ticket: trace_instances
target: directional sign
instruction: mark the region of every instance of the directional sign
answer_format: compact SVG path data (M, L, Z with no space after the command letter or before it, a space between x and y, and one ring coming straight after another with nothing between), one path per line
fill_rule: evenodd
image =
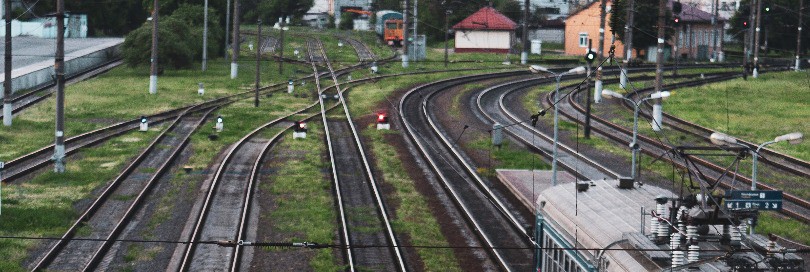
M734 210L739 209L749 209L753 208L759 210L781 210L782 206L783 196L782 191L770 191L759 190L755 191L732 191L725 201L726 208Z

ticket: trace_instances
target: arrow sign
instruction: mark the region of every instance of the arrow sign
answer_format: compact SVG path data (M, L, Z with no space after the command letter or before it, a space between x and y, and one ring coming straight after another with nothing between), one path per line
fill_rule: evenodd
M783 192L781 191L774 191L756 190L754 191L732 191L727 197L725 201L726 208L731 210L742 209L749 209L753 208L759 210L782 210Z

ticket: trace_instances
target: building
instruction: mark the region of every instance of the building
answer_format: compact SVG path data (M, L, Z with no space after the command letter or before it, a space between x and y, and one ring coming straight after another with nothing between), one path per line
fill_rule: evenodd
M712 14L690 5L683 5L680 20L681 29L674 39L668 40L665 56L670 56L672 46L677 42L677 54L683 59L709 60L719 56L722 60L723 31L718 28L719 31L714 31L712 24ZM592 41L592 50L596 51L598 46L600 11L599 0L585 6L581 9L571 14L566 21L565 32L565 53L571 55L584 55L587 51L589 41ZM608 0L605 30L604 56L608 55L608 50L612 44L616 46L615 57L624 58L625 54L624 44L613 34L612 28L606 23L610 21L610 10L612 1ZM640 52L634 51L634 57L638 57L638 53L654 52L654 46ZM648 61L655 61L655 54L646 54ZM672 7L672 1L669 1L668 6ZM717 53L716 57L714 51L716 47Z
M583 55L587 52L590 40L593 52L598 51L598 45L600 18L600 1L594 1L575 12L569 15L565 22L565 36L564 41L565 54L570 55ZM606 15L604 50L603 55L608 56L610 45L616 44L615 57L619 57L624 58L625 53L624 44L614 36L612 29L608 23L611 17L609 11L612 5L612 1L608 0L606 10L608 11Z
M649 185L620 189L618 180L579 182L576 191L570 182L542 190L535 203L537 210L535 233L538 243L536 266L539 271L803 271L803 260L794 253L779 254L784 248L760 235L746 235L745 221L737 218L731 210L719 212L718 207L710 202L702 204L696 194L681 198L664 189Z
M681 15L681 28L678 32L677 39L677 43L678 53L681 59L692 59L701 60L714 59L718 58L723 59L723 50L724 32L722 27L725 23L725 19L720 19L717 26L712 25L713 14L700 9L698 6L688 5L683 5ZM672 3L670 0L669 4L671 7ZM717 54L714 53L716 48Z
M568 16L570 8L570 3L566 0L530 0L530 12L539 12L547 17L545 18L551 20L560 19L564 19Z
M515 31L517 24L501 13L491 7L484 7L471 15L452 27L455 32L455 52L459 53L464 52L484 52L509 53L515 41Z

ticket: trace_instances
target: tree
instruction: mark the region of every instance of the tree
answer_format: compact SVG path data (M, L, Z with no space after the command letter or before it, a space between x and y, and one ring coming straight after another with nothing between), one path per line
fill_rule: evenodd
M255 23L256 19L261 19L265 22L276 22L278 18L283 16L296 18L301 17L313 6L315 0L247 0L242 2L242 9L244 12L243 20Z
M780 51L787 51L789 55L793 55L795 52L798 17L798 8L799 4L797 0L772 0L763 5L763 17L761 23L761 37L764 41L766 31L768 34L768 43L770 48L781 49ZM730 20L731 28L727 34L732 36L738 41L743 42L748 27L743 25L743 22L747 22L749 26L756 22L749 22L751 0L741 0L740 7ZM810 14L805 10L803 21L804 28L802 32L802 44L807 46L810 42L810 31L808 31L808 22L810 22ZM804 0L804 8L808 11L810 4L810 0ZM770 7L770 11L764 12L765 7Z
M658 4L659 0L634 0L634 6L635 10L633 35L633 48L639 50L645 50L649 47L657 44L657 29L658 12L659 8ZM609 24L614 33L618 36L619 40L624 40L625 32L627 0L616 0L611 9L611 14ZM671 22L672 15L671 11L667 9L665 21ZM668 39L674 31L669 27L666 28L666 39Z
M346 12L342 12L340 18L341 16L341 20L338 27L340 29L346 30L350 30L353 29L353 24L354 16L352 13Z
M167 67L175 69L189 68L195 60L201 59L204 14L202 6L196 5L181 4L170 16L160 17L158 29L158 62L161 71ZM125 62L130 66L148 65L150 61L150 56L152 33L151 22L144 24L139 28L129 33L126 37L122 49ZM221 47L221 43L224 32L219 25L217 11L209 7L209 52L217 52Z

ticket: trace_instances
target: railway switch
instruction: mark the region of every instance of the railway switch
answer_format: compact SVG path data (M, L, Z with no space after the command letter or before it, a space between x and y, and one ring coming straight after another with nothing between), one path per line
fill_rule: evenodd
M292 93L293 92L295 87L294 86L294 82L292 79L288 80L288 89L287 87L288 93Z
M223 129L223 120L222 116L218 116L217 119L217 121L215 125L215 128L217 132L221 132Z
M203 83L199 82L201 83L198 83L198 95L202 96L203 94L204 96L204 92L205 92Z
M294 139L301 138L306 138L306 134L308 129L306 123L302 121L296 121L293 130L293 135Z
M388 118L388 116L384 113L378 113L377 116L377 129L380 130L390 130L390 124Z
M140 119L140 131L148 131L148 121L146 117L147 116L141 116Z

